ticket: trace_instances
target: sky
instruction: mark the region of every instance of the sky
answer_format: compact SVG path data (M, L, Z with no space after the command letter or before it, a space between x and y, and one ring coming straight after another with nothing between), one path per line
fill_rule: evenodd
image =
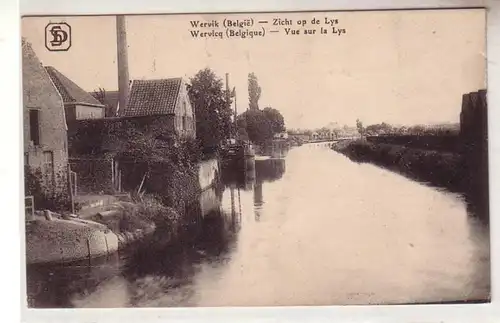
M358 118L366 125L381 122L402 125L459 122L462 94L486 87L486 30L485 11L481 9L449 10L280 13L218 15L213 14L126 16L130 79L156 79L181 76L188 79L201 69L209 66L222 80L228 72L230 87L236 87L238 112L242 112L248 108L248 73L255 72L262 90L259 106L276 108L283 114L287 128L318 128L334 122L353 126ZM25 17L22 21L22 36L28 40L44 65L53 66L87 91L92 91L101 87L107 90L117 90L116 40L116 22L114 16L76 17ZM277 18L293 20L294 25L277 27L267 24L266 36L250 39L233 38L227 39L193 38L190 33L192 20L210 21L214 19L220 22L225 19L237 19L272 20ZM50 52L44 47L46 23L66 21L72 29L72 47L66 52ZM318 34L320 26L310 24L313 17L323 22L325 18L338 20L337 29L345 29L346 33L340 36L332 34ZM284 28L298 29L296 22L303 19L308 22L304 29L319 29L315 35L285 35ZM280 28L280 33L269 33L274 28Z

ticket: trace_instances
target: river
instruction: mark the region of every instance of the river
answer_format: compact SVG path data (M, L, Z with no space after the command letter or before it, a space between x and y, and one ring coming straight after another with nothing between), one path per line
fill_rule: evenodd
M285 151L280 158L256 157L255 161L247 163L247 173L223 171L224 190L209 195L219 202L217 208L196 225L191 238L176 246L152 248L131 254L122 254L90 265L54 266L42 268L28 268L28 298L30 307L160 307L183 306L241 306L387 304L445 302L489 299L490 284L488 228L475 219L463 197L412 180L370 164L358 164L331 150L324 144L308 144Z

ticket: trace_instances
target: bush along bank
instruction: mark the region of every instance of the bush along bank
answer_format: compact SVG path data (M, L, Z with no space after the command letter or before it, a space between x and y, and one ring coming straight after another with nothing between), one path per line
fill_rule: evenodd
M141 241L146 242L157 230L167 240L172 240L177 236L181 222L181 215L172 208L164 206L157 197L148 195L135 202L122 202L116 205L114 209L96 214L91 220L105 225L117 235L119 250L133 243Z
M27 263L52 263L69 262L92 258L102 257L123 249L147 248L153 244L170 244L179 240L183 232L188 230L192 224L197 222L199 215L199 204L198 197L201 190L198 179L198 174L195 167L171 164L165 169L161 163L148 166L140 192L132 194L132 200L117 202L108 206L102 211L84 220L67 214L71 212L52 213L47 217L40 214L34 220L26 222L27 256Z
M332 149L347 156L350 159L356 162L369 162L402 174L418 181L427 182L435 186L442 187L454 192L464 192L464 161L462 155L457 153L418 149L397 145L371 142L361 139L356 140L349 140L337 142L332 145Z

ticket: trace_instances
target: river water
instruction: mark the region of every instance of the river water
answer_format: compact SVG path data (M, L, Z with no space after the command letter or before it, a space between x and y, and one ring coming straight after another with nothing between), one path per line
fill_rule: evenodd
M120 255L96 263L60 267L28 268L28 302L31 307L160 307L183 306L249 306L379 304L473 301L488 299L490 284L488 228L476 220L463 197L412 180L370 164L358 164L333 151L325 144L307 144L279 154L273 153L274 158L258 157L247 162L245 173L228 168L222 174L225 189L206 193L202 201L215 200L216 207L197 224L190 239L177 246L150 248Z

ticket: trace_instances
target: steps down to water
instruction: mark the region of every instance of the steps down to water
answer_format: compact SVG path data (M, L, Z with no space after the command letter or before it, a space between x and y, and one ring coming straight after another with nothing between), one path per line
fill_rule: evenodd
M78 205L79 209L78 214L80 218L87 218L92 216L100 212L108 210L112 204L121 201L130 201L130 196L127 194L122 194L120 195L83 195L75 197L75 205Z

